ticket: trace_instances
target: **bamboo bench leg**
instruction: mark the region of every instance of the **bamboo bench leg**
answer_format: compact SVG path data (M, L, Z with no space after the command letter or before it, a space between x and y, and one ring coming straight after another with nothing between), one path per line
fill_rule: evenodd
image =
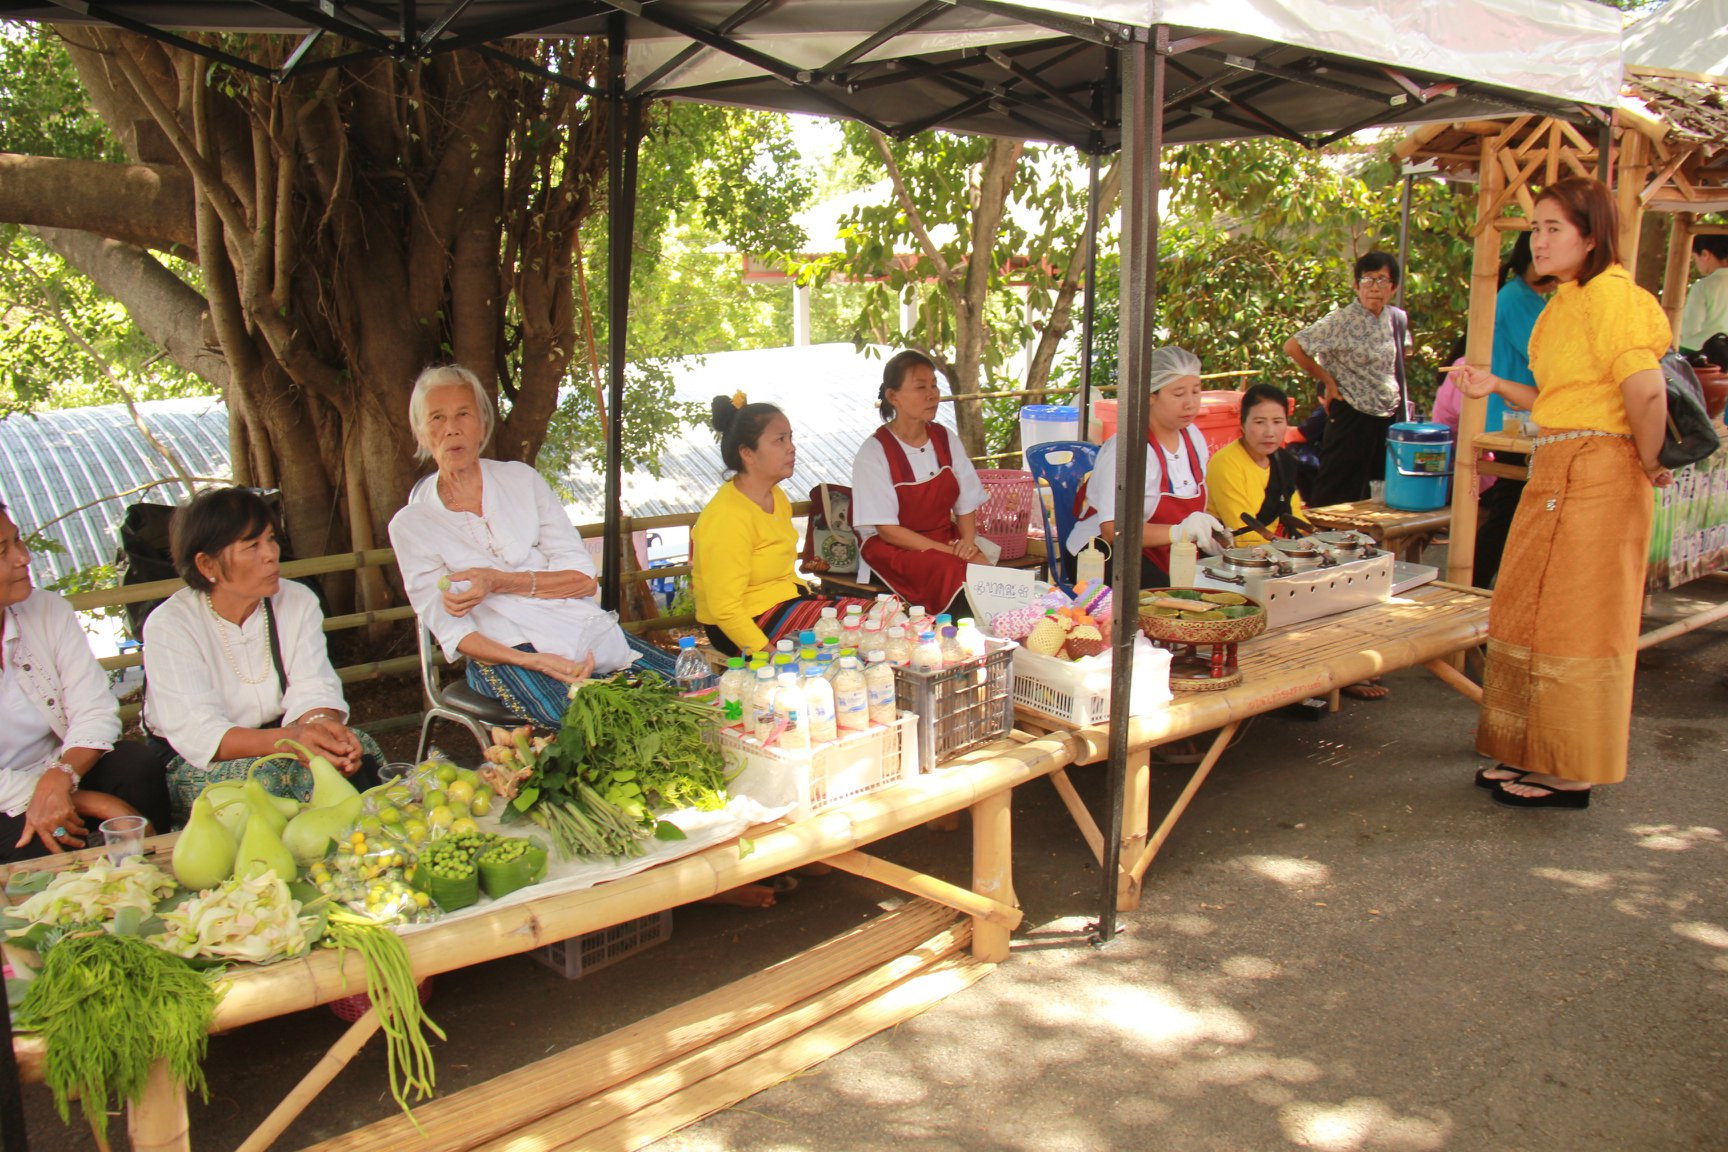
M979 799L971 807L973 830L973 891L1001 904L1017 906L1012 883L1011 834L1011 788ZM981 917L974 917L972 925L972 952L977 961L1002 963L1009 957L1011 930Z
M175 1078L164 1060L158 1060L150 1068L142 1097L129 1111L128 1132L133 1152L190 1152L189 1121L184 1085Z
M1220 732L1195 770L1190 780L1140 854L1126 871L1123 881L1130 885L1135 908L1138 904L1143 879L1152 862L1182 815L1237 731L1241 721L1230 721ZM1119 898L1119 910L1133 910L1122 906ZM1124 862L1130 858L1124 853Z
M1126 776L1126 788L1118 873L1117 906L1119 911L1132 911L1139 906L1139 881L1130 875L1127 865L1141 855L1147 843L1150 813L1150 748L1130 752Z

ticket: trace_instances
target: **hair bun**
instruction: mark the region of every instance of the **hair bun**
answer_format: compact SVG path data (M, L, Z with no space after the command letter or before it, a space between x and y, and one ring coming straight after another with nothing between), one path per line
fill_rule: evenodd
M736 419L739 409L735 407L730 396L716 395L711 401L711 425L718 434L724 435Z

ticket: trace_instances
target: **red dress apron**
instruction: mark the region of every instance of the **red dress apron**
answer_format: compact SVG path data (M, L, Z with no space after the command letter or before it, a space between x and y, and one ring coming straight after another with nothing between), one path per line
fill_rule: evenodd
M1179 449L1187 452L1190 470L1198 486L1198 493L1195 497L1181 498L1174 496L1168 467L1164 464L1161 446L1152 434L1148 434L1149 450L1158 453L1160 472L1162 477L1159 502L1147 523L1170 526L1177 525L1194 511L1205 511L1207 502L1204 481L1204 472L1200 465L1199 453L1193 441L1193 430L1191 426L1182 430ZM1143 547L1143 557L1167 577L1170 565L1170 546L1165 545Z
M883 449L898 502L898 525L945 545L959 538L952 514L961 489L953 471L949 437L945 427L932 423L927 427L936 453L938 470L929 480L917 482L903 447L885 424L874 434ZM873 572L909 605L922 605L931 613L943 612L965 581L967 562L949 552L936 550L913 551L890 544L877 534L865 540L860 551Z

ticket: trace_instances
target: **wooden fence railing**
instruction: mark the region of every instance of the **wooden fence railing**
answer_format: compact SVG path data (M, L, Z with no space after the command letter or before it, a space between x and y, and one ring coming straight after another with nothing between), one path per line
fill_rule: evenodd
M672 616L647 614L654 602L644 580L689 576L693 567L688 563L645 569L637 566L633 546L634 532L694 525L696 512L642 517L623 517L621 527L626 593L620 606L620 625L635 634L697 625L693 614ZM281 565L282 576L296 578L395 565L394 549L385 548L292 560ZM66 598L75 611L91 611L166 598L185 586L178 578L74 594ZM347 665L336 669L344 684L418 673L418 656L413 654ZM327 633L415 619L412 607L405 604L327 617L323 626ZM135 650L99 660L104 669L111 672L142 666L142 651ZM604 526L597 523L577 526L585 540L600 536ZM135 718L140 706L130 703L120 709L124 720ZM808 515L808 501L792 504L794 518Z

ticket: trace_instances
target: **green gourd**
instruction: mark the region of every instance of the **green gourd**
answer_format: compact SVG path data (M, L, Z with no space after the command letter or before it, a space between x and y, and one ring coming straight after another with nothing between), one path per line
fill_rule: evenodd
M254 779L249 779L242 789L245 802L249 811L247 823L249 828L252 823L261 820L269 825L273 833L279 837L287 822L287 817L264 787Z
M234 866L234 875L247 879L269 870L286 883L293 880L297 874L297 866L278 833L268 820L259 818L261 810L256 805L247 820L245 832L240 843Z
M353 785L329 760L296 741L284 739L277 742L279 747L286 745L296 750L305 761L313 776L314 785L310 803L314 808L323 808L359 795L358 791Z
M289 821L281 837L282 842L298 865L306 867L328 855L332 840L344 833L360 816L363 802L357 794L324 807L309 807Z
M223 824L207 796L201 795L194 801L189 822L179 835L172 854L172 868L177 881L187 889L197 891L215 887L232 874L237 852L236 841Z
M217 782L206 787L199 798L208 801L216 817L236 844L243 833L247 814L250 810L244 791L244 782L236 780Z

